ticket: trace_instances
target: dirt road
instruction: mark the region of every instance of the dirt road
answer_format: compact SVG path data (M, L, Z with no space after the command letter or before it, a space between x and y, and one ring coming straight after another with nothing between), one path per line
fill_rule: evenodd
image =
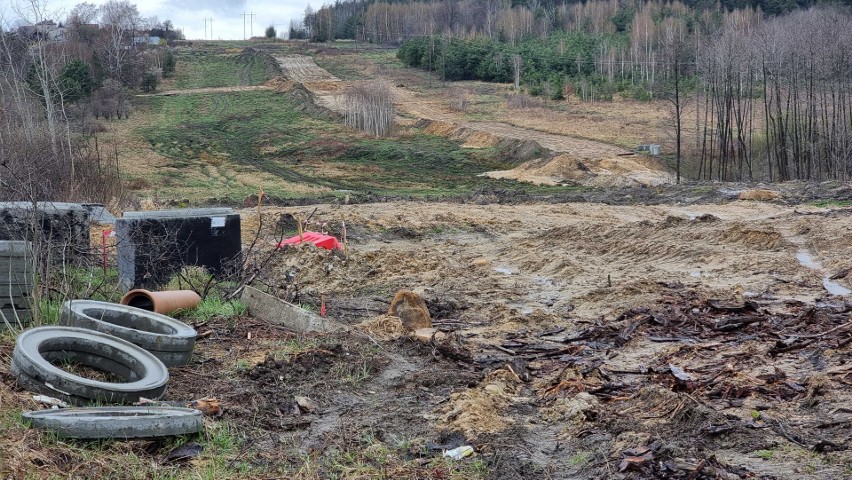
M440 122L449 128L431 130L435 134L474 136L479 134L494 138L538 143L546 152L546 156L555 155L553 162L549 157L546 162L531 163L510 171L492 172L490 176L544 184L558 184L566 181L593 186L636 185L652 186L673 183L674 177L657 162L623 157L626 152L623 148L591 140L545 132L498 122L477 122L464 120L462 113L448 109L445 98L433 96L424 96L400 85L390 87L394 97L394 103L401 121L410 120ZM315 100L319 105L339 113L344 113L343 91L348 85L315 63L311 57L298 55L275 57L288 81L301 82L315 96ZM477 147L476 142L468 142L466 146ZM388 81L378 78L370 81Z

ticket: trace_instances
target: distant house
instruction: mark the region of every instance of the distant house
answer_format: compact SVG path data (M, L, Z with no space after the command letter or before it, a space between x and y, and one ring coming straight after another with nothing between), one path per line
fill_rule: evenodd
M133 44L138 46L139 45L150 45L154 46L159 45L160 41L160 36L144 35L140 35L142 36L137 36L133 38Z
M64 42L66 38L66 28L60 24L57 24L51 20L45 20L32 25L30 25L19 27L18 33L28 39L33 40L37 40L42 39L57 42Z

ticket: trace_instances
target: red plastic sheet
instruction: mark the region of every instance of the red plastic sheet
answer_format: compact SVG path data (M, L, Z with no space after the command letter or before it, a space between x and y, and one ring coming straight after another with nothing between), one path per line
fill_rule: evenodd
M317 232L303 232L301 239L298 235L284 240L277 245L278 249L287 244L298 244L303 242L312 243L318 247L331 250L336 249L342 249L340 242L335 237Z

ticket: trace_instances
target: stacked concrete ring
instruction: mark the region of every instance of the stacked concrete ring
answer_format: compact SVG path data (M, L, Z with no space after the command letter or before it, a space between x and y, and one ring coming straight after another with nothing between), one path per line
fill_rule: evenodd
M123 403L138 402L140 398L158 399L164 394L169 377L168 370L160 360L149 352L127 341L107 334L80 328L60 326L49 326L27 330L18 336L12 357L11 370L22 387L28 390L57 397L77 406L95 401ZM56 366L65 361L88 366L108 372L124 380L120 382L101 381L83 377Z
M60 321L63 325L84 328L109 334L121 338L147 350L156 356L168 367L189 364L196 337L196 331L188 325L173 318L138 308L112 303L89 300L72 300L64 303Z
M133 406L129 407L96 407L81 409L72 408L59 410L47 410L23 413L23 420L35 428L50 430L65 438L95 439L112 438L116 439L145 438L188 434L200 432L203 427L202 413L198 410L178 407L144 406Z

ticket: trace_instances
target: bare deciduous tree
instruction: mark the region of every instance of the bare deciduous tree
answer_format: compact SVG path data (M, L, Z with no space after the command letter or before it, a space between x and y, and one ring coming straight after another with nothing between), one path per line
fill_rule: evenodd
M102 30L100 37L100 46L106 55L106 67L110 75L128 83L129 79L128 64L132 62L135 55L134 38L137 34L141 24L141 18L137 9L136 5L130 3L126 0L111 0L100 7Z
M393 126L394 111L393 100L393 94L388 84L384 82L364 83L349 88L345 94L345 120L347 125L364 131L377 137L385 136L391 133Z

